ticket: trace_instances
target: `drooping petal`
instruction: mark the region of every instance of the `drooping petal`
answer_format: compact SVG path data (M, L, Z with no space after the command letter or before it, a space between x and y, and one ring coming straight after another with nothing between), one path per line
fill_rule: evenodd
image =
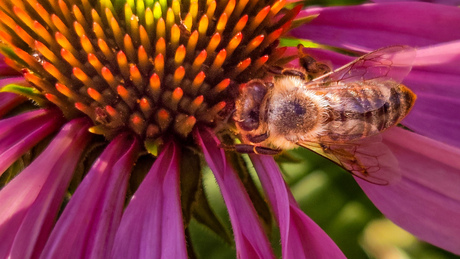
M342 252L324 231L306 215L301 211L286 185L279 169L273 158L269 156L251 155L250 156L269 201L280 228L282 249L282 258L345 258Z
M226 160L225 152L219 147L219 143L215 136L208 129L204 129L194 134L203 151L207 163L214 174L227 207L233 229L238 258L275 258L267 238L258 220L256 212L243 185L237 175L237 174Z
M290 31L291 35L299 38L312 40L318 43L360 51L371 51L385 46L396 45L408 45L416 47L426 46L460 39L460 31L457 26L460 22L460 9L452 6L418 2L401 2L403 3L371 4L342 7L310 8L302 11L298 17L318 15L313 21Z
M25 152L58 128L62 123L62 114L56 110L50 109L40 109L34 111L28 112L6 119L0 120L0 175L15 161Z
M17 94L11 93L3 92L1 93L0 94L0 117L4 116L10 110L26 100L26 98ZM25 81L23 77L13 77L9 78L1 78L0 81L0 89L1 89L6 85L13 83L22 83ZM0 71L1 69L1 63L0 65Z
M452 42L418 49L414 66L411 72L403 82L413 90L417 95L417 100L413 109L409 115L404 119L403 124L416 132L451 145L460 147L460 135L458 130L460 127L460 114L457 109L460 105L460 41Z
M414 91L417 97L414 107L409 114L401 123L418 133L454 146L460 147L460 139L457 128L460 128L460 114L456 111L460 104L460 85L460 47L460 41L452 41L454 42L445 43L417 49L417 53L412 70L402 83ZM326 61L331 63L336 68L345 64L353 60L354 58L330 51L319 49L308 49L304 51L320 61Z
M19 104L23 102L24 102L25 98L16 94L12 93L0 93L0 118L2 117L8 112Z
M400 182L396 184L387 186L377 186L361 180L357 179L361 187L372 201L386 216L397 224L424 240L456 254L460 254L460 209L460 155L460 149L452 147L400 128L393 128L384 133L384 141L397 157L403 174Z
M121 219L129 174L137 156L138 140L126 134L122 134L113 139L94 164L75 192L56 224L41 255L41 258L109 258L115 234Z
M43 247L49 234L76 165L85 146L89 139L88 129L89 124L86 120L78 119L67 123L60 132L38 158L17 176L0 191L0 241L0 258L36 258Z
M156 160L153 166L132 198L124 213L118 230L116 234L114 245L112 252L112 258L168 258L187 259L187 254L184 230L180 200L179 179L179 151L174 143L169 143L163 150Z
M18 76L14 77L1 77L0 80L0 89L1 89L5 86L11 84L28 85L28 84L24 78L25 77L19 76L21 77Z

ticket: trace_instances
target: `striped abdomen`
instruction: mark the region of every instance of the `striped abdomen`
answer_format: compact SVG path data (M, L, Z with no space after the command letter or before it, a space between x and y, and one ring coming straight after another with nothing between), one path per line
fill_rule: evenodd
M414 104L416 97L412 91L403 85L390 81L383 82L370 80L365 82L349 84L337 87L335 91L328 92L324 97L329 104L326 110L324 130L320 137L322 141L332 140L333 141L348 141L374 135L400 122L408 113Z

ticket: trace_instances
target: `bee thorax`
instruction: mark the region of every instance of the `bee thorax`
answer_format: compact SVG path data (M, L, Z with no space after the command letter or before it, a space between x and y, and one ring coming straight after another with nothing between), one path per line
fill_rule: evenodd
M261 104L266 95L267 89L266 83L260 80L252 80L246 84L241 86L240 93L240 97L236 103L236 111L235 116L238 126L244 130L249 131L254 130L258 128L260 124L259 118L260 114Z
M296 94L289 94L285 96L277 98L271 101L270 108L268 111L267 121L271 135L279 135L284 137L289 140L294 141L297 136L302 136L306 134L309 134L317 129L322 119L320 110L321 108L316 101L302 94L294 93Z

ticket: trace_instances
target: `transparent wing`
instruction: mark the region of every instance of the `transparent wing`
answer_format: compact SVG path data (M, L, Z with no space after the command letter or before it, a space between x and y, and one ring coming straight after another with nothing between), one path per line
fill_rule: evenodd
M314 91L316 95L324 96L329 100L334 100L333 104L329 103L335 112L343 111L349 113L364 113L378 110L387 105L391 94L391 89L395 89L399 87L400 84L393 81L372 81L370 80L363 83L362 82L353 84L327 84L313 85L307 89L311 91Z
M381 136L377 135L357 141L346 143L324 143L302 142L296 143L299 145L327 158L342 167L355 176L372 183L379 185L387 185L395 182L399 180L401 176L397 159L395 157L389 148L385 144L381 142Z
M407 46L391 46L389 47L382 48L364 55L353 61L333 71L312 80L307 86L308 87L316 85L324 87L332 86L340 82L344 83L353 82L359 82L371 80L393 81L400 84L410 71L415 58L416 52L414 48Z

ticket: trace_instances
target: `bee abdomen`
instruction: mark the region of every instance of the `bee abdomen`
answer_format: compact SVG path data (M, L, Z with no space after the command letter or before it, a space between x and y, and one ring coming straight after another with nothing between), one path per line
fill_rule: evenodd
M399 84L394 84L390 87L385 87L381 85L365 84L357 84L333 96L328 96L328 101L331 105L327 122L326 131L324 137L336 141L348 141L374 135L398 123L408 114L414 103L416 98L415 94L409 89L403 85Z
M400 122L409 112L413 106L416 100L416 96L410 89L405 86L401 84L397 87L391 88L390 95L388 103L389 107L387 120L385 122L379 130L381 131L394 125Z
M381 100L380 106L373 110L367 112L360 115L365 123L363 131L363 136L374 135L376 131L380 132L397 124L407 115L413 106L416 98L415 94L405 86L401 84L390 88L388 97Z

